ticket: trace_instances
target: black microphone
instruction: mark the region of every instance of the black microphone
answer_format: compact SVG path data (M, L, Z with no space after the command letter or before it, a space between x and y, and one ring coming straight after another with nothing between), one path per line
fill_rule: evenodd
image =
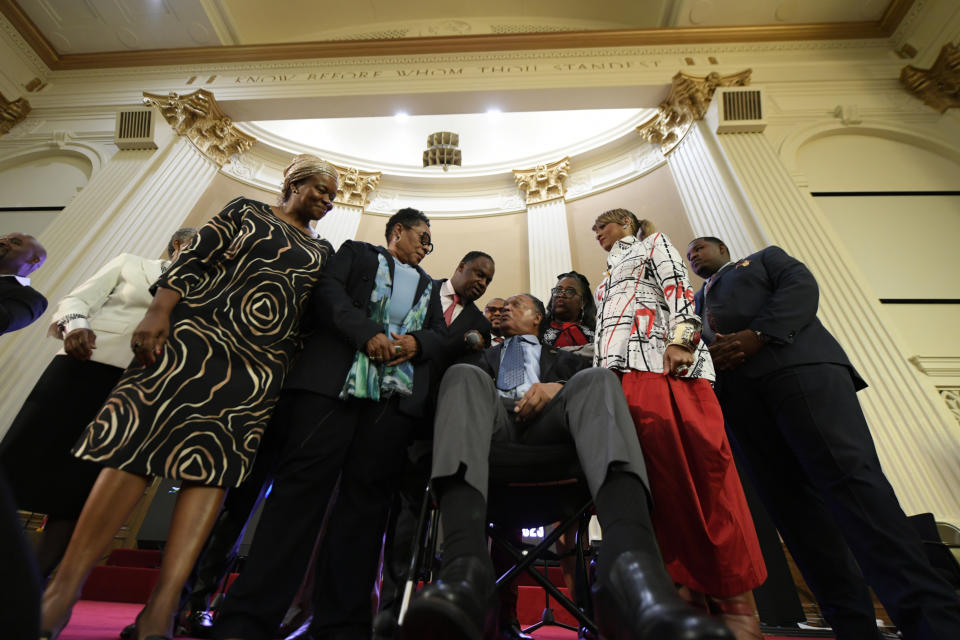
M464 339L467 346L472 349L475 349L483 343L483 339L479 333L475 331L466 333Z

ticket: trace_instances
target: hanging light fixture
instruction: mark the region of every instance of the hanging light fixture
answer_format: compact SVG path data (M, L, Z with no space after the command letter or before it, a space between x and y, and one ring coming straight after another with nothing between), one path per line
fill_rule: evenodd
M427 148L423 153L423 167L436 166L442 166L443 170L447 171L449 165L461 166L461 151L458 147L459 143L459 134L442 131L430 134L427 139Z

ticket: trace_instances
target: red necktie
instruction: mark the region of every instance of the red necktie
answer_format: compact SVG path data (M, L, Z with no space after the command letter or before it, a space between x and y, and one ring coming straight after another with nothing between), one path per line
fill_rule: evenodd
M445 311L443 315L447 326L451 324L453 320L453 315L456 307L460 300L459 294L454 293L452 302Z

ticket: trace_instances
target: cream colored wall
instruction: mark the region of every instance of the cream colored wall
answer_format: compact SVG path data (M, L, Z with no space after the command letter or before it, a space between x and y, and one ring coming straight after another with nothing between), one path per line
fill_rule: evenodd
M182 224L187 227L197 227L201 226L215 215L230 201L241 196L272 204L277 200L277 194L238 181L222 173L218 173Z
M654 221L659 230L667 234L682 253L693 235L669 169L663 166L632 181L609 190L567 203L567 211L573 268L587 276L592 286L598 284L605 265L606 254L599 246L590 230L597 215L609 209L620 207L627 208L640 217ZM422 262L422 267L434 278L450 277L467 251L484 250L495 258L496 265L494 280L480 304L493 297L506 297L529 289L528 237L526 214L522 212L506 215L454 218L435 218L431 220L431 233L437 249ZM245 184L221 173L217 175L182 225L200 227L233 198L243 196L272 203L277 194ZM383 245L386 216L366 213L361 218L355 239ZM691 273L691 280L695 288L699 288L701 280Z
M455 270L461 259L468 252L474 250L484 251L493 256L496 264L495 276L485 295L477 302L481 306L492 297L508 297L513 294L528 291L529 276L526 213L466 218L435 218L431 220L431 233L436 249L421 264L425 271L435 278L449 277ZM357 233L357 239L383 245L386 216L363 214Z
M606 252L599 246L591 229L597 216L604 211L615 208L626 208L642 219L650 219L661 232L665 233L682 254L693 234L669 168L665 165L632 181L609 190L567 203L568 227L570 231L572 260L574 269L586 275L592 287L596 287L606 267ZM690 273L693 286L698 289L703 280Z
M960 237L960 196L904 196L866 196L816 197L815 201L856 262L877 298L941 298L960 299L960 283L954 258L957 252L956 239ZM815 139L800 147L797 163L807 176L810 192L895 191L948 191L957 189L960 163L943 154L907 141L872 135L833 135ZM926 305L884 304L884 312L896 326L904 352L910 355L960 357L960 336L955 329L960 323L960 305L950 304Z
M25 159L21 158L0 165L0 208L66 206L87 183L92 172L91 162L79 155L55 152ZM17 231L37 236L56 218L58 212L30 211L2 211L0 215L0 234Z

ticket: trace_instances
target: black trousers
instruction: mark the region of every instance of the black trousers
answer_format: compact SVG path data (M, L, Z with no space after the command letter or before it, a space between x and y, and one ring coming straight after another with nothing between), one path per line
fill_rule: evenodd
M36 638L40 631L40 614L41 582L34 557L24 536L16 514L16 506L8 489L4 472L0 468L0 568L0 627L4 638Z
M284 391L273 419L287 421L290 435L276 467L272 491L268 497L244 569L228 593L214 628L215 638L271 639L301 583L338 477L340 487L318 558L312 632L318 638L369 638L372 621L371 593L379 567L379 552L390 503L404 460L404 451L415 421L396 410L397 401L339 400L304 391Z
M217 519L185 586L184 596L191 612L205 611L210 607L210 599L218 590L236 564L239 551L249 520L264 498L265 491L272 477L273 470L289 436L290 423L285 420L274 420L265 431L250 474L240 486L229 489Z
M883 472L848 369L840 365L816 364L781 369L760 379L748 379L733 372L721 375L716 390L728 425L754 479L755 486L839 640L861 640L878 637L873 606L867 585L871 586L906 640L960 638L960 598L930 566L919 538L908 521Z

